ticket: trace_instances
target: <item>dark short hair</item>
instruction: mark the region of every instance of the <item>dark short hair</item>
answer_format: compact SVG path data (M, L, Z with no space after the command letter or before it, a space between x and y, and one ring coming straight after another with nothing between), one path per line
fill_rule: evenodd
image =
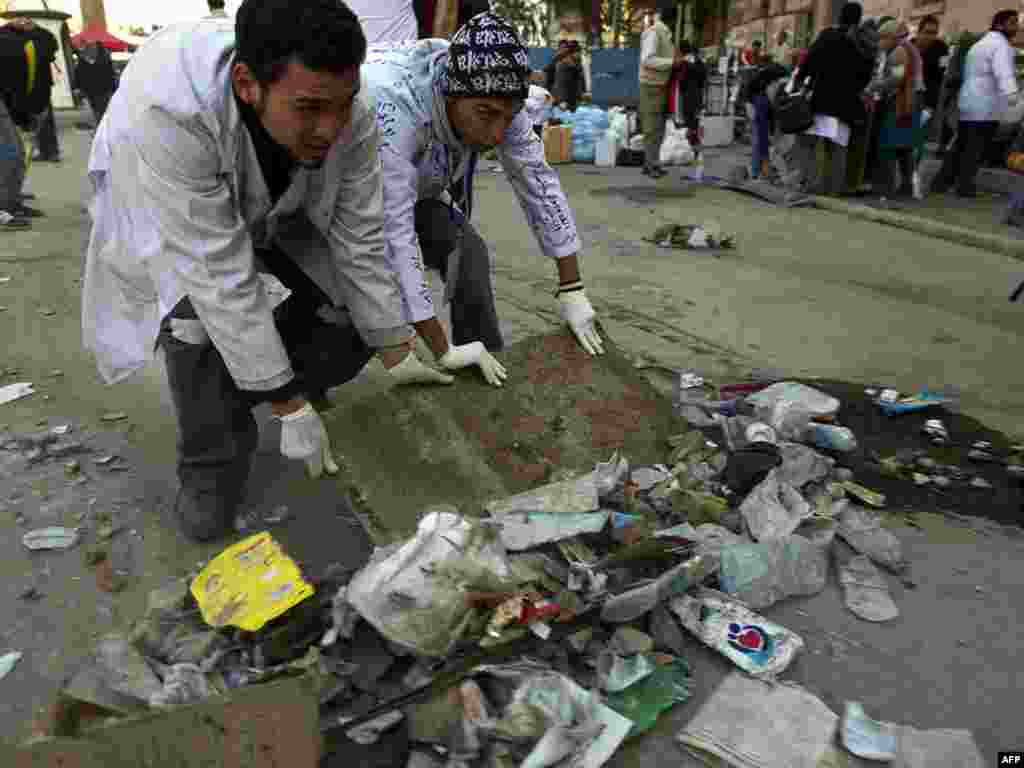
M852 26L860 24L863 14L863 8L861 4L857 2L847 2L842 8L840 13L839 24L842 26Z
M263 85L272 84L282 77L289 64L293 60L312 70L342 74L360 66L365 58L367 43L358 18L342 0L244 0L236 16L236 41L237 59L249 67L255 79Z
M997 12L993 18L991 29L996 29L1005 25L1013 18L1019 18L1019 14L1018 11L1008 9Z
M920 19L918 26L919 30L931 25L939 29L940 23L938 18L932 15L926 15Z
M207 3L210 10L224 9L225 5L225 0L207 0Z

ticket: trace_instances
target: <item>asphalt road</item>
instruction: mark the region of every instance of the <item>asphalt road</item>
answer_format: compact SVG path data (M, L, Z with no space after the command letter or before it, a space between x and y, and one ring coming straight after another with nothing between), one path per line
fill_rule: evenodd
M694 197L668 196L642 206L595 190L647 183L636 170L569 166L561 171L584 235L583 269L588 291L607 332L637 358L726 379L758 366L813 377L879 383L907 390L922 386L957 386L966 412L1009 433L1024 434L1024 393L1018 388L1023 364L1015 352L1022 309L1005 301L1024 265L1004 257L816 210L782 210L730 193L702 188ZM104 387L80 344L78 282L86 220L81 207L88 134L67 131L62 138L66 162L32 168L29 186L48 215L32 232L5 235L0 247L0 319L0 368L18 370L0 382L34 381L38 396L0 407L0 424L18 432L71 422L78 433L95 434L96 454L118 452L128 470L113 474L83 458L89 484L70 484L61 465L36 475L15 464L0 465L0 575L6 588L0 591L0 652L15 648L27 654L0 686L0 738L26 736L32 718L99 633L130 622L141 611L147 591L217 550L191 546L176 533L166 507L173 491L174 422L159 365L116 387ZM904 616L891 626L865 626L844 611L834 588L808 601L792 601L767 614L806 634L809 651L793 674L837 709L846 698L859 698L873 715L925 727L971 727L987 756L1020 745L1017 693L1024 687L1015 657L1021 630L1022 544L1004 530L933 520L924 531L900 529L921 585L915 591L894 588ZM488 173L478 182L477 222L493 249L499 310L509 343L557 323L554 267L538 252L502 174ZM19 542L26 525L72 524L92 500L124 518L123 558L131 577L124 591L113 596L99 592L78 551L30 557ZM663 223L699 223L715 219L738 240L735 252L719 256L657 248L641 240ZM615 764L680 765L671 736L699 704L699 696L664 720L657 732L621 753ZM301 473L290 468L251 502L256 505L297 504ZM352 521L327 498L301 495L304 515L327 514L337 542ZM385 386L372 372L331 395L340 404ZM722 666L694 647L699 689L705 693L721 674ZM273 429L263 435L261 461L277 468ZM43 600L27 604L17 596L29 582L40 584ZM101 421L112 410L127 414L123 422Z

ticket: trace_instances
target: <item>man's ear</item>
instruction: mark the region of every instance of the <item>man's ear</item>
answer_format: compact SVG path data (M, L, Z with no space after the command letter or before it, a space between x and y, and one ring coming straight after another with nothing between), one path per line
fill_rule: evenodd
M232 66L231 77L238 98L250 106L259 104L262 92L261 86L246 63L237 62Z

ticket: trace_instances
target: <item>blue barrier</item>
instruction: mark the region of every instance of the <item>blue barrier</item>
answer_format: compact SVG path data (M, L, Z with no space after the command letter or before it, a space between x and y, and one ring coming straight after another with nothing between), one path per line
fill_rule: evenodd
M592 49L591 54L591 87L593 103L602 107L617 106L637 106L639 102L639 85L638 81L639 61L639 49L633 48L623 49ZM554 48L528 48L530 68L541 71L554 58Z

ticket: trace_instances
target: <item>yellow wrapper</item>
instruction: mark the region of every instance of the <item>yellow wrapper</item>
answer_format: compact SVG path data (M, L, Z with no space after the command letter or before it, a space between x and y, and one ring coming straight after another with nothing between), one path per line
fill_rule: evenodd
M268 532L262 532L243 540L225 550L208 564L189 586L197 602L205 622L212 627L235 626L247 631L257 631L268 622L284 613L313 594L314 588L304 581L298 567L282 550Z

